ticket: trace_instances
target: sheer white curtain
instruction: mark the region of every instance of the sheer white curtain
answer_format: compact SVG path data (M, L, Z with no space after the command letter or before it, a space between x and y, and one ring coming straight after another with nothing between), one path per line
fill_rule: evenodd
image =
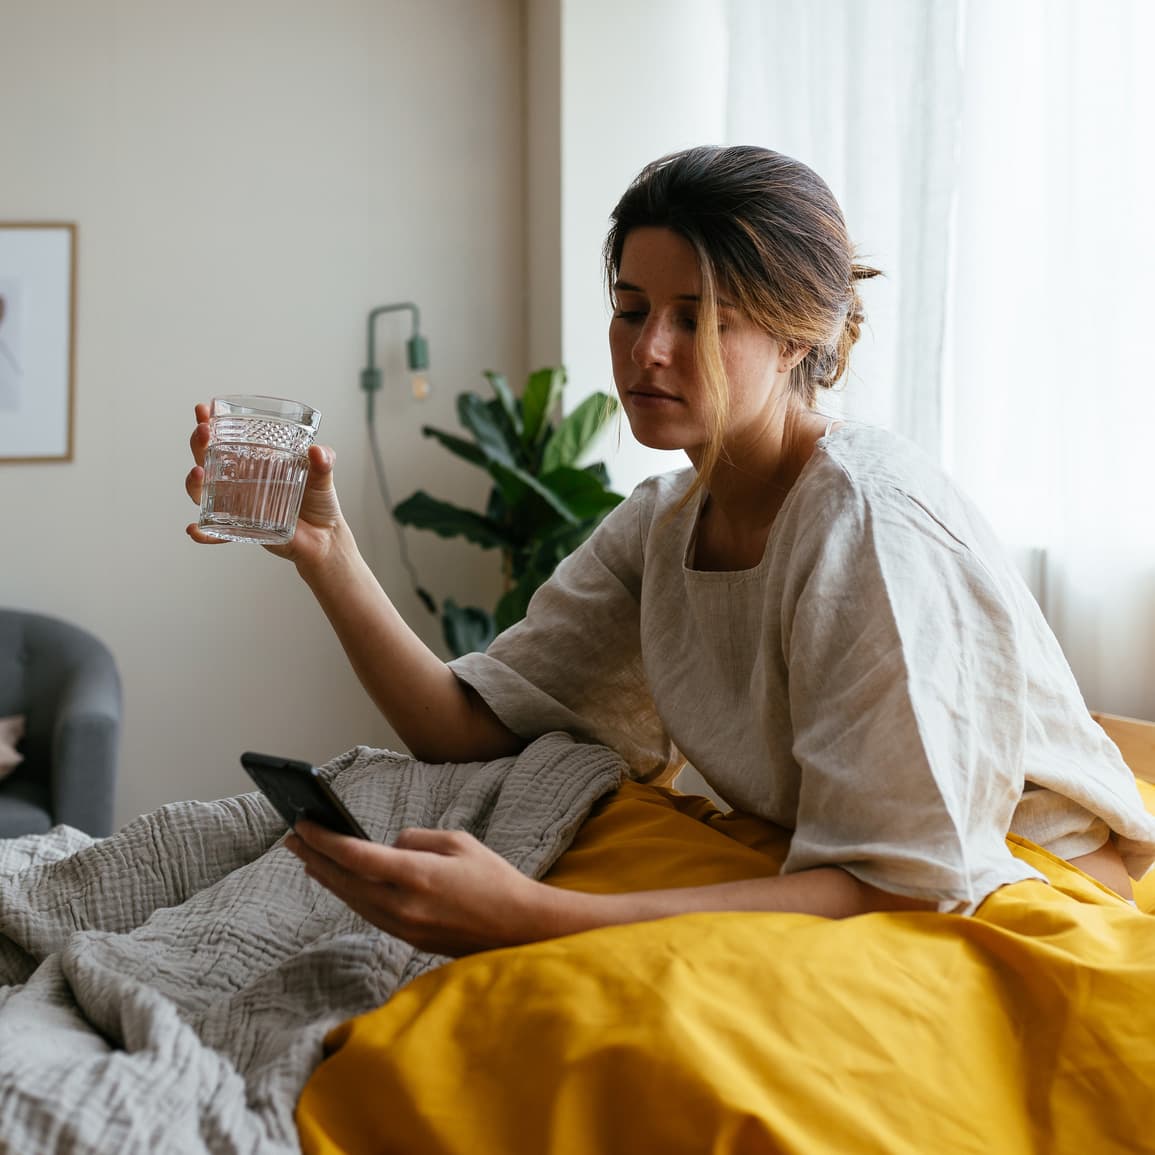
M1152 456L1155 449L1154 367L1152 359L1155 175L1155 81L1155 5L1144 0L969 0L966 15L965 71L957 217L955 294L947 363L953 436L948 444L948 465L990 514L1005 538L1041 545L1047 562L1044 605L1091 706L1155 719L1155 512L1152 508Z
M805 159L831 183L865 256L886 269L889 279L868 284L864 296L872 327L844 402L846 410L890 426L937 452L1009 543L1044 550L1045 573L1041 599L1091 707L1155 718L1155 524L1149 459L1155 455L1152 363L1155 153L1155 3L1138 0L731 0L730 140L762 143Z
M887 276L861 285L869 325L853 360L851 384L834 406L844 412L893 427L937 454L942 440L942 396L927 384L937 379L942 357L946 315L950 211L954 189L961 86L958 0L730 0L729 140L762 144L804 161L826 179L842 206L863 260L883 269Z

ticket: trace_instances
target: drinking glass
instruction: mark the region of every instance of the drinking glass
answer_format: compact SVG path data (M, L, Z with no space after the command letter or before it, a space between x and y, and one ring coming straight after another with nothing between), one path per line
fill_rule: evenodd
M231 395L212 398L210 414L210 441L206 458L199 527L207 535L227 540L271 545L288 543L294 534L308 470L307 452L314 439L322 414L302 402L260 395Z

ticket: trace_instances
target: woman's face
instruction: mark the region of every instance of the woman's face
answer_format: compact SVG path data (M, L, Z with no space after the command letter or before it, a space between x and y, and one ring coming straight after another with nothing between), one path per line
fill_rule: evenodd
M626 237L614 293L615 309L609 332L614 377L618 393L636 439L651 448L687 450L691 455L708 441L708 405L695 362L695 334L700 309L701 279L696 252L684 237L666 228L646 227L633 229ZM718 315L723 362L729 383L730 405L726 441L735 445L766 430L785 389L787 367L777 342L726 301L725 290L719 290Z

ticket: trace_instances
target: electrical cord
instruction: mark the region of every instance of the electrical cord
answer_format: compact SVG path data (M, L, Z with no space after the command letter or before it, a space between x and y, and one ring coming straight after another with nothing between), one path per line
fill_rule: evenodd
M379 491L388 511L395 530L400 558L409 575L412 586L416 595L428 611L436 617L437 613L436 604L431 596L420 584L416 570L410 558L404 531L394 512L394 504L390 494L384 463L380 451L375 421L374 393L371 391L367 393L367 430L371 453Z

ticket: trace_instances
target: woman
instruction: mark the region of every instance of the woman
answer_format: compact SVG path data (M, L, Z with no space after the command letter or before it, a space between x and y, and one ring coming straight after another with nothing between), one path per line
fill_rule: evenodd
M512 753L543 732L560 729L619 748L639 776L658 774L676 745L728 802L794 831L781 875L714 886L613 895L578 894L530 881L469 837L444 831L408 830L393 848L356 842L302 822L290 843L311 874L374 924L423 948L453 954L699 910L796 911L838 917L874 910L971 911L996 887L1040 875L1007 851L1010 829L1076 863L1124 897L1155 857L1155 828L1118 753L1089 716L1056 641L981 517L935 466L898 437L851 423L828 422L816 409L819 393L842 377L863 317L854 282L875 272L854 263L841 212L827 186L804 165L766 149L696 148L658 161L641 172L615 210L605 255L614 310L609 333L616 386L634 434L644 445L686 451L693 468L644 482L538 592L526 618L481 653L444 665L403 623L358 553L333 491L331 451L314 446L300 523L291 544L271 550L293 561L323 607L366 688L415 757L429 761L485 760ZM209 428L200 405L187 490L198 501Z

